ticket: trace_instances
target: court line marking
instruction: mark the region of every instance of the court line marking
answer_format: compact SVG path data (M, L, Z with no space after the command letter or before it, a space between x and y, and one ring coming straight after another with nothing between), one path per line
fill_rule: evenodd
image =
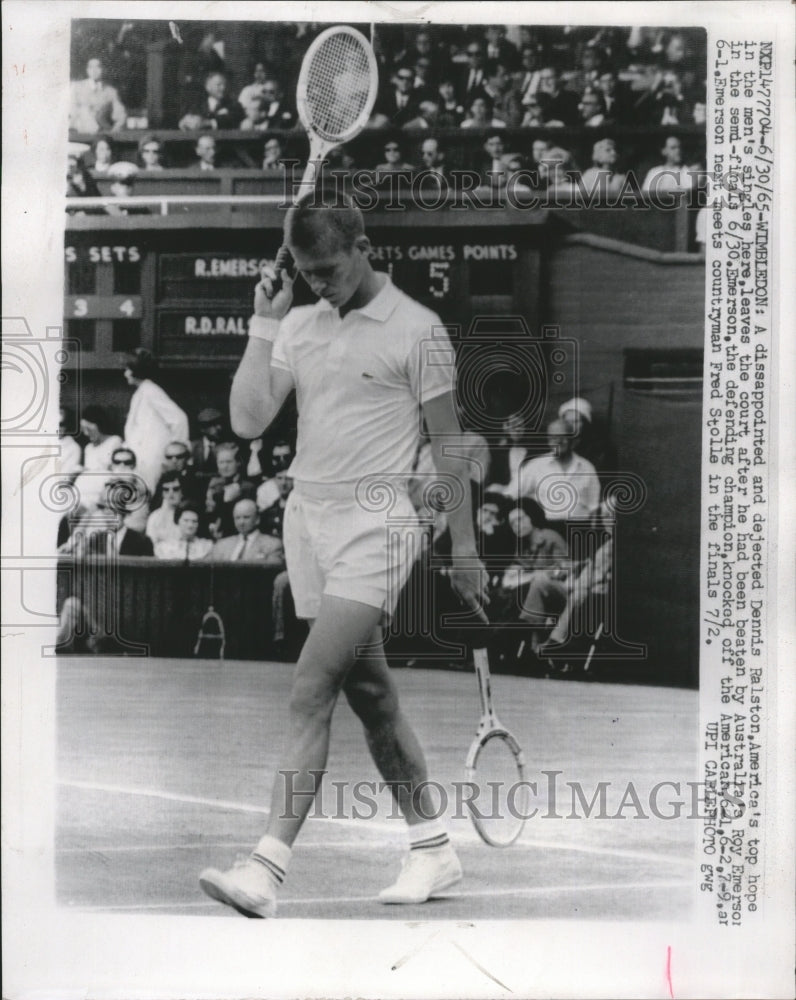
M247 813L269 815L269 808L230 800L215 799L155 789L141 788L95 782L68 780L57 781L57 785L86 790L147 797L227 809ZM632 850L573 844L564 844L559 841L521 840L512 845L512 851L520 848L531 850L570 850L597 856L613 856L659 863L674 864L691 867L694 859ZM391 821L372 819L356 819L349 817L315 817L310 815L307 820L317 822L327 822L354 827L360 832L403 834L402 820L397 818ZM481 840L475 833L468 830L467 835L460 831L451 834L451 838L455 843L480 844ZM352 841L352 846L373 846Z
M539 896L560 893L603 891L644 890L666 888L683 888L691 886L692 882L684 880L654 881L581 884L489 890L478 890L440 895L437 900L451 902L462 899L486 898L520 896ZM82 911L139 910L182 908L218 908L219 903L190 900L185 902L176 902L141 904L76 905L60 904L65 908ZM377 896L332 896L326 897L280 898L278 906L353 903L380 903Z

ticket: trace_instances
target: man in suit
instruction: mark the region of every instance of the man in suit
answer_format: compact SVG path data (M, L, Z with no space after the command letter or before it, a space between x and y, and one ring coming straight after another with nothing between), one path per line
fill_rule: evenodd
M84 566L81 585L76 586L78 593L67 597L61 610L56 648L57 652L111 652L123 647L114 633L115 623L108 619L109 603L100 582L104 581L106 588L115 578L106 570L116 557L150 557L154 555L152 542L145 534L128 527L125 522L135 502L129 479L111 479L104 487L99 502L74 525L68 538L59 548L59 553L71 556Z
M211 537L218 539L235 534L237 529L234 523L234 508L237 502L242 499L256 500L256 488L254 483L243 477L241 457L237 445L229 441L216 446L215 454L218 475L212 478L208 485L206 496L206 509Z
M393 126L401 127L416 117L419 110L419 104L414 89L415 75L414 70L407 66L401 66L396 70L393 80L394 86L384 96L380 103L379 110Z
M253 499L241 499L234 505L233 516L236 534L219 540L215 544L209 557L214 561L225 562L255 562L284 569L285 563L283 545L279 538L261 533L258 529L258 509Z
M468 60L467 65L463 67L458 83L458 97L461 104L466 108L470 107L475 97L483 94L483 87L486 81L485 76L485 50L482 42L475 40L469 43L466 50Z
M164 476L171 476L175 474L179 477L183 499L197 502L204 497L205 487L198 482L196 472L189 464L191 453L186 443L178 441L172 441L165 447L163 459L163 472L160 477L153 497L152 504L153 509L159 507L162 502L162 493L161 486Z
M192 466L197 477L204 482L205 488L209 481L217 472L215 453L216 446L225 439L225 421L220 411L213 407L207 407L200 411L197 420L201 436L191 442Z
M210 72L205 80L205 93L202 99L186 109L177 126L184 131L194 131L200 129L236 129L245 114L239 104L228 96L228 84L226 75L221 72Z
M540 71L538 96L544 112L545 124L552 125L575 126L578 122L578 95L561 87L557 71L552 66L545 66Z
M519 62L517 47L505 37L506 31L504 25L488 25L485 31L486 43L486 55L488 59L500 61L510 70L515 69Z
M104 83L102 61L98 58L90 58L86 67L86 79L72 82L70 93L69 127L79 132L94 134L98 132L117 131L124 127L127 116L126 108L121 101L115 88Z

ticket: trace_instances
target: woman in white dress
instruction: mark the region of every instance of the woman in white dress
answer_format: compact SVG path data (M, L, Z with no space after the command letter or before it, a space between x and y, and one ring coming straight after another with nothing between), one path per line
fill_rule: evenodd
M161 472L165 448L170 442L179 441L187 443L189 439L189 424L186 414L153 379L158 365L150 352L139 348L129 360L125 368L124 375L128 383L135 388L124 428L125 443L133 449L137 457L137 472L144 480L153 495Z
M162 541L180 539L180 531L175 520L175 511L184 499L179 474L175 473L162 476L160 483L163 504L147 516L146 533L156 547Z

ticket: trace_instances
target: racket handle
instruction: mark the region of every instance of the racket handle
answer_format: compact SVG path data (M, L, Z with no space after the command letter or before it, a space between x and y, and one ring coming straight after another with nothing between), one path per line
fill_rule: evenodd
M273 292L271 298L282 288L282 283L281 274L282 270L287 270L290 274L294 269L294 261L291 253L287 245L282 245L278 251L274 263L274 268L276 275L273 284Z

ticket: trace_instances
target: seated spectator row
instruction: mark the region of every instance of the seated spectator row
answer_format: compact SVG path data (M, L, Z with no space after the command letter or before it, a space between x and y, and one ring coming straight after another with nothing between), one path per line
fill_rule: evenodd
M381 89L372 124L400 126L431 113L456 126L471 120L476 99L485 103L475 114L508 126L584 122L641 125L699 124L704 114L705 38L701 29L605 28L426 25L417 27L383 24L375 26L373 42L379 67ZM303 53L326 24L197 22L174 35L163 22L77 21L73 35L73 87L70 126L85 134L151 123L191 130L204 129L292 127L296 116L291 99ZM147 58L155 51L162 60L159 107L154 107L145 81Z

